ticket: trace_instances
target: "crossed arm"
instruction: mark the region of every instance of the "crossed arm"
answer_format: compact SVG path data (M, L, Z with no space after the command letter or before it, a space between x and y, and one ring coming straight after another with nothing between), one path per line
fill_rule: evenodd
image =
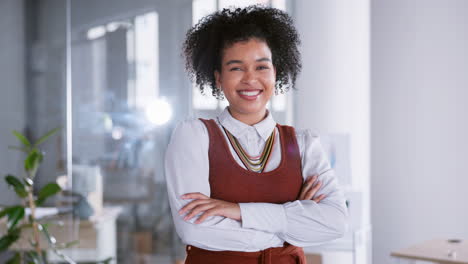
M320 164L316 162L309 166L305 164L303 172L312 172L328 171L315 178L309 177L305 180L299 199L295 201L282 204L260 203L242 203L238 204L210 198L210 190L208 178L208 135L201 122L195 120L182 122L174 131L166 156L166 174L170 204L177 232L185 243L213 250L257 251L274 245L279 246L285 241L297 246L308 246L320 244L341 237L346 229L346 218L347 214L342 193L337 187L336 180L327 163ZM307 147L301 155L302 159L319 158L323 153L308 153ZM299 142L310 144L312 134L306 133L303 138L298 137Z
M191 219L197 215L201 214L195 222L196 225L204 221L207 217L214 216L220 216L239 221L242 221L241 208L239 204L211 198L199 192L195 192L193 193L188 193L181 196L182 199L194 199L181 209L178 211L179 215L184 215L182 220L186 221ZM298 200L312 200L318 203L326 197L326 194L315 195L321 186L321 182L317 180L318 175L308 176L304 182Z

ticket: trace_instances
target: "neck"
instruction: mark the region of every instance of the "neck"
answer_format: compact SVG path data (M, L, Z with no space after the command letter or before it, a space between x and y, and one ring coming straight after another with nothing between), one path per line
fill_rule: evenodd
M251 126L256 124L263 120L266 116L267 115L266 108L261 111L257 113L249 113L247 114L234 111L229 107L228 106L228 110L232 117L246 124Z

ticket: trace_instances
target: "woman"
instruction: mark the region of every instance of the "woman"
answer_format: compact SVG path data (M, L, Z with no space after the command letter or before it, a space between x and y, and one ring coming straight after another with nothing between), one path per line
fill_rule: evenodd
M214 120L195 119L182 122L174 130L166 155L166 176L173 219L179 236L187 246L187 264L234 263L238 264L263 263L306 263L302 247L317 245L340 237L345 233L347 212L344 198L320 144L319 137L309 130L295 131L293 127L277 125L266 107L274 92L284 92L293 86L301 67L298 48L299 39L290 17L285 13L277 9L252 6L242 9L226 9L203 18L198 24L188 31L184 47L184 55L187 61L186 68L203 93L204 87L211 87L213 96L227 99L230 105Z

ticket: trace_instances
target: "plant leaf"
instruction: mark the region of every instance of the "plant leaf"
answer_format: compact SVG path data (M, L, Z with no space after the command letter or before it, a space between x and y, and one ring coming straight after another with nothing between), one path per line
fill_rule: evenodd
M9 230L14 229L18 221L22 219L24 216L24 207L20 205L14 205L16 206L11 206L7 207L0 211L0 218L5 216L6 214L8 217L8 221L7 225Z
M10 207L8 213L8 218L7 227L9 231L13 230L21 219L23 219L23 218L25 214L25 210L23 206L13 206L15 207Z
M108 258L104 260L99 262L101 264L109 264L113 259L113 257L108 257Z
M42 262L38 254L36 253L38 252L32 251L27 251L26 254L31 260L27 263L30 264L40 264Z
M38 166L41 161L42 163L43 155L36 149L32 150L27 157L24 162L25 162L24 166L26 171L34 171Z
M79 264L72 259L55 248L52 248L52 251L59 257L64 261L67 263L72 264ZM98 262L91 262L88 264L98 264ZM81 262L79 263L83 263L83 264L85 263Z
M9 207L5 208L0 211L0 218L5 217L3 216L7 215L8 209Z
M61 243L60 245L60 249L64 249L69 248L71 247L79 244L79 240L75 240L70 242L65 243Z
M49 131L41 137L38 140L34 145L35 146L37 146L43 142L49 137L54 134L62 128L60 127L56 127L58 128L55 128Z
M36 201L37 206L38 205L41 205L47 198L56 194L60 192L61 190L60 186L56 183L50 183L46 185L39 191L38 198Z
M27 138L19 132L15 130L13 130L12 134L18 138L18 139L24 146L29 147L31 146L31 144Z
M24 185L19 179L12 175L7 175L6 177L5 175L5 180L9 185L13 187L15 192L22 198L26 197L28 194Z
M16 240L18 240L20 236L21 230L16 228L8 232L7 234L0 238L0 252L7 250Z
M21 260L21 256L19 252L16 252L14 256L7 261L6 264L21 264L20 262Z
M12 244L16 241L16 240L11 237L12 236L6 235L0 238L0 252L4 251Z
M55 238L56 237L51 236L48 230L48 225L45 225L39 224L39 230L43 233L46 238L48 242L48 243L54 247L57 242Z
M49 222L41 224L40 224L42 227L48 230L49 226L53 225Z

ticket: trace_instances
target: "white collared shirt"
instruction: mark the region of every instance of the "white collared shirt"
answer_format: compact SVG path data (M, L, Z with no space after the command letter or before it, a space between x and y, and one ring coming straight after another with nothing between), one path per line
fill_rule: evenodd
M303 177L321 174L318 179L323 183L316 195L325 194L326 198L318 203L312 200L298 200L282 204L264 203L239 203L241 211L241 221L219 216L208 217L205 221L199 224L194 223L200 214L187 221L183 220L184 215L179 215L178 211L191 200L180 199L181 195L192 192L199 192L210 197L208 149L209 145L209 136L206 126L198 119L192 119L180 123L174 130L166 153L165 164L167 186L172 215L177 233L184 243L205 249L216 251L225 250L251 252L273 247L281 247L285 241L301 247L318 245L342 237L347 228L347 210L343 193L339 186L322 147L318 136L309 130L296 131L296 136L300 151ZM220 128L224 127L237 139L248 154L254 156L261 154L266 141L277 125L271 114L257 124L250 126L232 117L226 108L215 120ZM281 146L277 130L275 142L270 159L264 171L268 172L278 167L281 159ZM240 166L245 167L230 144L229 144L232 155Z

